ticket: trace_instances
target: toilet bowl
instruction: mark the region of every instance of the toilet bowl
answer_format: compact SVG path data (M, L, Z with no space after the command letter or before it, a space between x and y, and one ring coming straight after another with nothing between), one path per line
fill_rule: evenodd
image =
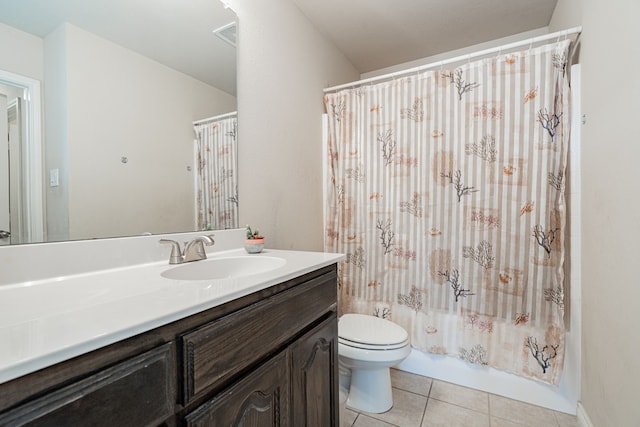
M409 355L411 350L408 333L400 326L390 321L373 316L358 314L345 314L340 319L338 325L338 334L339 342L338 351L340 367L340 384L347 382L345 367L350 370L351 375L346 406L354 410L373 413L380 413L388 411L393 405L390 375L389 368L401 362Z

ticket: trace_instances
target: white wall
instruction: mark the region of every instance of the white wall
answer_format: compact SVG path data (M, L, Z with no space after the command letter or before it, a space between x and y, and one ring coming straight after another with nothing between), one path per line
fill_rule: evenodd
M582 218L582 357L581 394L582 406L593 426L640 426L640 406L637 401L637 389L640 382L640 339L634 317L640 310L640 290L637 271L640 231L640 208L637 160L640 156L636 125L640 114L637 104L640 94L640 81L635 76L640 66L640 32L637 19L640 14L640 2L633 0L559 0L550 25L550 31L582 25L580 60L582 68L582 111L586 116L586 124L581 128Z
M57 48L66 51L65 69L66 91L59 99L46 99L57 104L66 96L67 165L49 163L46 169L59 168L62 175L68 174L69 239L81 239L121 235L135 235L145 232L188 231L194 229L194 170L188 171L186 166L193 165L193 130L191 121L237 110L235 97L69 24L64 24L64 45ZM121 157L127 157L127 164L121 162Z
M44 76L46 81L43 92L44 103L45 157L45 181L46 219L47 241L59 241L69 239L68 157L68 102L67 71L66 26L62 25L46 36L44 40ZM56 168L59 173L59 185L52 187L48 184L49 170Z
M321 147L322 137L321 116L324 111L322 88L359 79L359 74L347 59L316 30L290 0L272 0L266 1L234 0L229 2L239 16L238 85L239 125L239 180L240 224L249 223L256 226L266 237L268 247L285 249L323 250L322 199L322 164L324 157Z
M21 31L7 25L0 23L0 69L42 81L43 77L43 40L40 38ZM16 52L21 53L16 56Z
M403 63L361 74L361 79L367 79L373 77L405 70L412 68L430 64L443 60L469 54L519 41L546 34L549 32L547 27L543 27L532 30L501 38L473 45L458 49Z

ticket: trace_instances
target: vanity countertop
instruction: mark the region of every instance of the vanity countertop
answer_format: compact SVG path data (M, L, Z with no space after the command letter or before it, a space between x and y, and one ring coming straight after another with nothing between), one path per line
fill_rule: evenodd
M273 250L267 250L251 257L278 257L286 260L284 266L259 274L229 279L185 281L164 278L160 274L172 267L165 261L15 284L0 287L0 343L0 384L7 381L197 313L296 277L342 260L344 255L331 253ZM208 258L247 256L242 248L210 254Z

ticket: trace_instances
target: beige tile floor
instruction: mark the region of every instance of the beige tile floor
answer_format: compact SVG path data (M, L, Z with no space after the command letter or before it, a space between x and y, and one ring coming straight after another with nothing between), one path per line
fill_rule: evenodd
M341 427L514 427L577 427L576 417L476 390L393 369L391 370L394 402L393 408L388 412L381 414L360 413L347 409L342 412Z

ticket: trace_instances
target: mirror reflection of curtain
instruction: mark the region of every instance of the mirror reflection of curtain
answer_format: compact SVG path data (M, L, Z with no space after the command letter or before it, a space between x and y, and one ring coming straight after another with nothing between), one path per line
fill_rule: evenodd
M560 43L471 62L449 70L436 70L326 95L325 99L328 116L328 181L325 250L348 254L339 271L340 311L372 314L393 320L411 332L411 346L433 354L448 354L474 364L486 365L552 384L559 384L563 367L565 335L564 241L566 206L564 200L567 153L569 138L569 80L566 71L570 41Z
M196 184L197 212L197 227L201 230L211 230L237 228L238 224L237 166L237 116L227 117L193 125L197 137L196 142L197 171Z

